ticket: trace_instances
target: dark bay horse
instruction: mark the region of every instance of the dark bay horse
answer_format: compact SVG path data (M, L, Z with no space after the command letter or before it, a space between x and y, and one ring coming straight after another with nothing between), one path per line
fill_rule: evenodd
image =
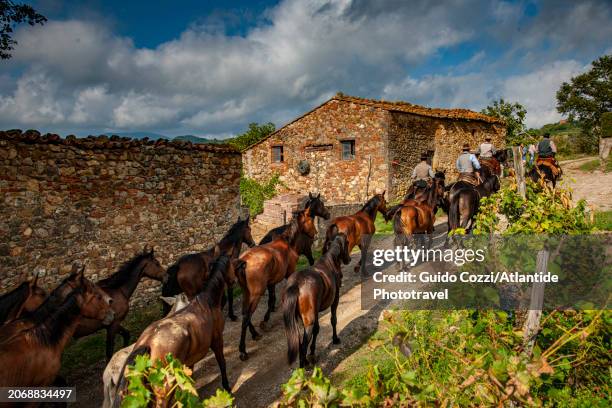
M556 172L552 169L551 164L547 163L537 162L537 160L535 164L532 168L528 174L528 177L532 179L537 184L540 180L545 184L549 184L555 189L557 181L561 178L561 172Z
M186 307L164 318L149 325L134 344L133 350L127 358L124 365L119 382L117 396L113 406L119 406L122 396L125 392L127 385L124 375L126 366L134 363L135 356L148 353L152 361L159 359L165 362L166 355L170 353L184 364L192 368L198 362L212 349L218 362L221 374L223 388L230 391L223 349L223 340L224 318L221 306L225 288L236 280L234 267L243 262L233 258L234 248L230 247L227 252L222 252L218 245L213 251L214 258L210 264L210 272L202 289Z
M341 233L345 234L349 243L349 254L355 246L359 246L361 253L360 261L355 267L355 273L361 269L365 274L365 265L367 252L373 235L375 232L375 220L379 211L388 222L387 214L386 201L383 193L377 194L367 201L365 205L357 213L347 216L342 216L334 218L328 227L326 233L326 238L323 247L323 254L327 251L332 241L336 234Z
M458 228L464 228L466 232L470 232L473 226L473 218L478 210L481 198L489 196L500 189L500 182L498 176L492 175L487 178L482 184L475 186L468 183L460 182L455 183L449 195L448 228L449 232Z
M436 213L438 207L444 207L443 198L444 198L445 182L445 170L436 172L431 184L423 186L418 186L414 184L409 189L400 203L389 208L386 214L386 219L391 220L397 211L403 206L411 202L423 203L429 199L429 195L432 188L437 188L438 190L437 196L438 198L437 202L435 203L434 214Z
M236 270L238 281L243 290L242 324L239 348L240 359L244 361L248 359L246 348L246 330L249 329L253 339L257 340L261 337L251 322L251 318L257 307L261 297L268 289L268 303L266 313L260 327L265 328L276 303L275 285L295 272L298 256L296 249L297 238L301 232L311 237L315 237L316 229L310 213L311 209L307 208L304 210L295 212L289 226L282 235L268 243L251 248L243 253L239 258L246 263Z
M38 273L34 278L23 282L14 289L0 296L0 325L19 318L24 313L31 313L42 304L47 296L46 291L37 285L38 279Z
M395 235L395 246L407 245L410 238L420 238L423 234L427 234L429 238L428 247L431 247L435 221L435 215L439 204L440 196L444 194L444 179L434 179L433 185L426 190L424 195L418 199L414 199L404 200L402 205L395 213L393 217L393 227Z
M305 204L304 208L311 208L310 214L313 219L318 216L326 220L330 219L330 213L320 198L320 193L316 196L310 193L309 194L309 198ZM296 246L298 255L304 255L308 260L310 265L314 265L314 259L312 253L312 246L315 240L304 233L300 233L298 237ZM259 245L271 242L275 238L279 236L288 228L289 224L285 224L285 225L272 229L263 237L259 243Z
M493 175L502 176L502 170L501 165L507 161L508 157L508 153L507 149L500 149L495 152L491 158L478 158L481 165L481 174L484 180Z
M344 234L338 233L332 241L327 252L312 267L296 272L288 278L287 285L283 298L283 312L285 329L288 345L288 363L293 364L299 352L299 361L300 367L304 367L306 363L306 353L310 343L310 355L314 361L317 337L319 330L319 313L331 306L332 343L337 344L341 343L336 330L337 319L336 315L342 278L341 264L349 264L351 259L348 249L348 240ZM303 335L300 341L299 319L303 325Z
M119 333L123 338L124 347L129 344L130 332L121 325L129 310L129 304L130 298L143 277L147 277L159 281L163 281L167 279L166 271L155 257L153 248L149 251L145 248L143 252L138 254L121 266L118 271L105 279L98 281L97 285L113 299L112 308L114 312L114 319L111 324L104 326L100 320L82 318L74 334L75 339L86 336L105 328L106 332L106 357L108 362L114 353L115 335Z
M185 255L168 268L168 280L162 287L162 296L168 297L177 295L182 292L184 293L191 299L200 292L208 276L209 268L209 264L214 258L214 247L202 252ZM222 252L227 252L230 248L234 248L233 255L234 259L238 257L243 243L251 247L256 246L251 234L251 229L249 225L250 216L243 220L239 216L237 221L228 231L218 244ZM233 310L233 286L228 286L227 292L228 314L229 318L233 321L238 320ZM167 314L169 310L168 306L164 304L164 312Z
M94 284L89 281L80 273L78 285L65 299L60 306L49 313L47 308L40 308L35 311L35 323L24 327L19 319L4 326L0 335L0 387L21 387L48 386L53 384L57 377L61 366L61 357L64 349L72 337L80 319L84 317L97 319L105 323L110 323L114 317L110 305L113 300Z

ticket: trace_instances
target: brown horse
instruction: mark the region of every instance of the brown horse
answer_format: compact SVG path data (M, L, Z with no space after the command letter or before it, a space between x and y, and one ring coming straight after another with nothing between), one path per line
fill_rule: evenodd
M142 278L147 277L159 281L165 281L167 277L166 272L155 257L153 248L148 252L146 248L143 252L138 254L121 266L118 271L105 279L98 281L97 285L113 298L112 308L115 317L111 324L104 326L100 320L82 318L74 334L75 339L86 336L105 328L106 332L106 354L107 362L112 356L114 351L115 337L118 332L123 338L124 347L129 344L130 332L121 325L129 310L129 304L130 298Z
M191 299L200 292L208 276L210 262L214 259L214 247L202 252L184 255L176 262L168 268L168 280L162 287L162 296L168 297L177 295L182 292L184 293ZM227 252L230 248L234 248L233 257L235 260L239 255L243 242L250 247L256 246L251 234L251 229L249 225L250 216L243 220L239 217L237 221L229 230L221 240L218 245L223 253ZM228 315L232 321L238 320L233 311L233 287L229 285L227 291ZM169 310L168 306L164 304L164 312L167 314Z
M445 171L437 171L430 184L420 185L417 181L410 187L403 199L400 203L389 208L386 214L386 219L391 220L397 211L403 206L414 202L421 203L427 201L429 198L430 190L433 188L437 188L437 201L434 205L434 213L436 213L438 207L445 208L444 200L445 182Z
M301 232L312 238L317 233L310 212L310 207L306 209L295 213L286 231L280 236L269 243L249 249L239 257L246 263L236 271L239 283L243 290L242 324L239 348L240 358L244 361L248 359L245 341L247 327L249 329L254 340L258 340L260 336L251 322L251 318L257 307L260 299L267 287L268 293L268 307L261 326L264 329L275 306L275 285L295 272L298 256L296 249L297 238Z
M359 246L361 253L360 261L355 267L355 273L361 269L365 274L365 261L367 253L372 237L375 232L375 220L378 211L382 214L388 222L385 196L385 192L382 193L374 195L362 208L362 209L353 215L337 217L333 219L326 232L326 238L323 247L323 253L327 252L332 241L336 234L341 233L345 234L349 243L349 254L355 246Z
M49 313L47 308L40 307L35 313L34 324L22 325L20 319L3 326L0 336L0 387L23 387L46 386L53 384L56 379L61 366L61 356L82 317L97 319L109 324L114 317L111 307L112 299L94 284L84 278L83 274L79 274L78 287L69 294L59 307ZM48 299L45 303L52 300Z
M309 194L309 198L305 204L304 208L310 208L310 214L313 219L318 216L326 220L330 218L329 210L325 207L323 202L320 198L320 193L316 196L310 193ZM312 246L315 240L304 233L300 233L297 239L296 248L299 255L304 255L308 260L310 265L314 265L314 259L312 253ZM268 243L282 234L288 228L289 224L284 225L270 230L262 239L259 243L259 245Z
M47 296L46 291L37 285L38 278L38 274L31 280L22 282L19 286L0 297L0 325L18 319L24 313L31 313L42 304Z
M115 399L122 370L125 366L125 362L128 357L134 348L134 343L114 353L103 372L104 396L103 408L110 408ZM185 308L190 303L185 294L180 294L174 297L161 297L162 301L171 305L170 315Z
M215 355L220 369L223 388L231 391L227 377L223 347L223 339L224 319L221 305L225 287L236 280L234 267L243 262L232 257L233 248L222 254L218 246L213 251L216 256L210 266L210 273L201 292L184 308L164 318L149 325L134 344L133 350L127 358L120 378L117 397L113 405L118 407L127 385L124 375L126 366L134 363L135 356L148 353L152 361L159 359L165 362L165 357L169 353L186 365L192 367L206 355L211 347Z
M319 331L319 313L331 306L332 341L334 345L341 343L336 331L337 318L336 314L342 277L341 264L349 264L351 259L348 249L348 240L344 234L338 233L331 243L327 252L311 268L299 271L289 277L283 299L283 312L285 329L288 345L288 362L292 365L299 351L299 361L300 367L304 367L306 363L306 353L311 342L310 355L314 361L317 335ZM301 342L298 320L301 320L304 328Z
M468 183L457 182L450 191L448 200L449 204L448 219L448 232L458 228L464 228L466 232L470 232L473 226L473 219L478 210L481 197L487 197L500 189L499 176L491 175L482 184L475 186ZM461 183L462 187L457 187Z
M401 208L393 215L393 227L395 235L395 246L407 245L409 238L421 238L423 233L429 236L428 247L431 247L435 221L435 216L439 202L440 195L444 194L444 180L435 178L434 179L432 186L425 191L425 194L418 199L404 200Z

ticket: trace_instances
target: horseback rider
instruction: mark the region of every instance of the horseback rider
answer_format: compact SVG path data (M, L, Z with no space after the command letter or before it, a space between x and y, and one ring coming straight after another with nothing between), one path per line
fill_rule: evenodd
M422 154L420 158L421 161L417 165L413 170L411 178L415 184L419 181L424 181L428 184L434 177L434 173L431 166L427 161L429 157L425 154Z
M561 169L555 157L557 150L556 146L550 138L550 133L546 132L543 136L543 138L538 144L536 148L538 155L536 162L536 164L540 164L549 165L557 174L561 174Z
M493 157L494 155L497 151L493 144L491 143L491 139L492 140L490 136L486 136L485 138L485 142L481 143L478 148L476 152L477 155L479 155L479 158L486 159L494 158Z
M479 173L475 170L480 170L481 166L480 163L474 154L471 153L469 144L464 144L463 147L462 152L459 156L456 162L456 168L460 174L459 179L470 183L477 186L481 182Z

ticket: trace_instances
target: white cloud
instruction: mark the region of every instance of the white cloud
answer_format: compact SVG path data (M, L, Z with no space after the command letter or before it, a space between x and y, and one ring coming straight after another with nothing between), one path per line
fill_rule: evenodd
M505 59L483 49L495 30L505 42L521 22L522 3L490 2L478 0L457 0L443 5L426 1L313 0L309 1L286 0L266 12L266 22L252 29L244 36L227 36L216 27L190 26L177 38L152 49L135 47L132 40L115 35L104 23L81 20L52 21L41 27L26 27L17 31L18 47L8 65L11 85L0 85L0 127L38 127L44 130L147 130L215 134L230 134L243 128L251 121L272 121L281 124L339 91L365 96L404 99L433 106L455 106L479 109L496 96L515 97L530 108L530 124L554 117L554 91L559 82L578 70L581 64L569 58L541 58L537 64L511 70L498 66ZM543 43L555 44L561 42L570 52L574 46L565 31L582 26L579 45L590 39L593 47L610 47L605 39L610 29L590 26L584 22L593 17L599 24L609 18L609 8L593 2L576 5L567 2L561 12L552 5L542 4L542 15L552 20L545 24L525 26L514 40L515 46L507 55L520 55L523 61L535 56ZM449 69L447 74L411 76L410 71L436 59L445 50L467 42L482 42L484 47ZM570 20L567 27L556 25L556 20Z

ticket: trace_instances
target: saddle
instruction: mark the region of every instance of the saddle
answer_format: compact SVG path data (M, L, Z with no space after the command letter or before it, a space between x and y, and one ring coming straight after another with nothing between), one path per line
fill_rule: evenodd
M538 157L536 160L536 165L538 166L542 165L548 167L551 171L551 172L555 177L559 177L562 173L561 169L556 160L554 157Z
M460 173L457 181L463 181L473 185L476 186L480 184L480 182L475 173Z
M481 165L485 166L490 169L492 173L496 175L500 175L501 173L501 166L498 160L493 157L489 157L491 158L480 158L479 160Z

